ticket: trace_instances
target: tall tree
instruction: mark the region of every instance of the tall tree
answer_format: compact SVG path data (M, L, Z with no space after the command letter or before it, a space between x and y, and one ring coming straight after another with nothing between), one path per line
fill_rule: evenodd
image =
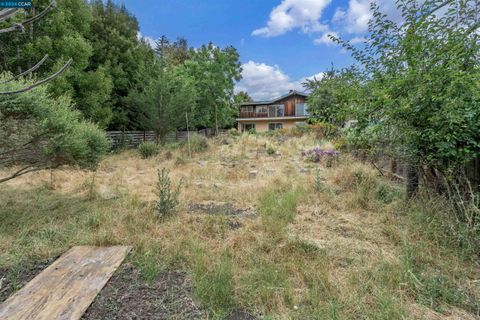
M196 98L196 93L194 83L190 77L180 70L182 66L174 67L167 67L163 66L158 68L156 75L150 81L146 86L143 92L138 92L131 94L130 98L132 103L138 105L141 112L138 116L139 124L145 129L154 131L162 138L169 133L178 129L186 127L186 114L194 115Z
M135 113L136 106L130 105L126 97L141 84L138 74L145 66L153 62L153 52L146 44L138 39L139 27L138 22L134 16L130 14L124 6L119 6L110 0L105 3L101 0L96 0L91 4L93 17L87 37L93 48L93 54L89 62L88 69L95 69L101 66L110 77L113 85L110 99L113 116L109 124L109 128L130 128L133 120L130 116Z
M218 128L230 125L235 121L236 110L232 102L234 95L234 84L241 79L241 66L238 53L234 47L220 48L210 43L192 52L191 58L185 62L185 70L190 77L194 79L198 94L197 103L197 112L194 117L195 125L201 127Z

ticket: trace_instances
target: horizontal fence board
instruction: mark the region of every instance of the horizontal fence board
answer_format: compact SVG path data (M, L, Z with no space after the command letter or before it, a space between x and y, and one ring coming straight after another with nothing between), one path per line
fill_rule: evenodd
M189 132L190 135L195 134L202 135L208 137L215 136L215 129L202 129L197 131L189 131L191 132L183 131L171 132L164 137L162 142L156 132L152 131L106 131L107 136L112 142L113 148L130 147L136 147L144 142L150 141L160 143L158 142L171 143L185 141L188 137ZM228 130L224 129L219 129L218 132L220 133L224 133Z

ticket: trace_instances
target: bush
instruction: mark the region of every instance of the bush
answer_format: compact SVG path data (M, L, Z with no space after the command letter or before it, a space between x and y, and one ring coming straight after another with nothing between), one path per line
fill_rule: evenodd
M29 172L42 169L53 168L63 165L75 165L87 169L95 169L102 157L110 149L111 144L104 131L100 130L96 125L84 120L80 112L76 111L70 99L66 97L53 98L48 93L48 87L42 86L21 94L3 96L0 100L0 153L2 157L0 167L5 167L13 165L22 165L28 168L16 175L4 178L0 178L0 182L10 179ZM31 84L31 82L23 81L11 81L3 90L14 90ZM9 75L0 74L0 82L5 81Z
M179 203L179 197L180 193L181 183L174 188L170 179L168 170L164 168L158 171L157 193L158 199L155 208L156 215L161 218L166 218L174 215L177 207Z
M237 137L241 135L241 132L234 128L230 129L227 132L228 135L232 137Z
M208 140L205 136L194 133L190 135L190 140L189 138L190 144L190 148L193 153L197 153L206 151L209 147ZM184 144L184 147L188 148L188 140L185 140L183 144Z
M338 136L339 135L339 131L338 127L333 124L325 122L319 122L312 125L311 125L310 129L314 136L317 140L328 139L334 138Z
M304 124L300 125L297 125L289 130L289 135L295 137L301 137L309 133L310 132L310 128L308 125Z
M144 142L138 146L138 150L141 156L145 159L149 158L158 154L160 150L160 146L157 144L153 142Z
M270 146L270 147L267 148L266 151L268 155L272 155L276 153L274 152L276 152L274 148Z

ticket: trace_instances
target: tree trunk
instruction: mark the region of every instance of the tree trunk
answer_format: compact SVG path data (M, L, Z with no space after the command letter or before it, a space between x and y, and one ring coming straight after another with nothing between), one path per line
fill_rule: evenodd
M418 190L419 184L419 177L418 170L413 166L408 164L407 169L407 174L406 191L407 199L409 199L413 198L416 194Z

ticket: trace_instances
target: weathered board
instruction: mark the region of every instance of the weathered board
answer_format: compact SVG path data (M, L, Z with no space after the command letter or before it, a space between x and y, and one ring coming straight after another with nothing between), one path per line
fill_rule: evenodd
M95 247L81 246L72 248L46 269L38 275L23 288L13 295L0 306L0 319L5 320L33 319L44 320L52 320L56 319L67 320L80 319L94 299L110 278L129 252L130 248L121 246L111 247Z

